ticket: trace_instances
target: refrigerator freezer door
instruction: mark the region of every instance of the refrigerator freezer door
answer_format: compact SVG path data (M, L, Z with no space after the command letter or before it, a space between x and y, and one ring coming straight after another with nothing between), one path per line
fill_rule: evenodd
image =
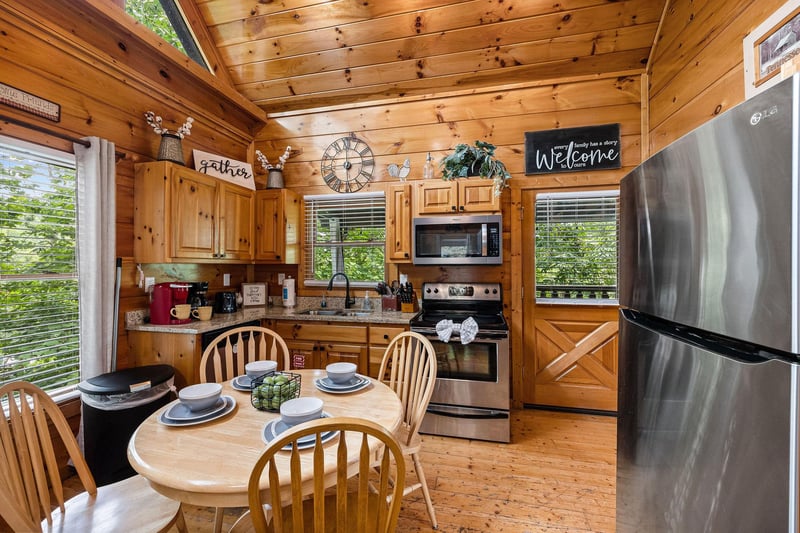
M783 351L797 353L797 319L792 306L797 300L797 285L792 276L793 246L797 238L793 223L798 137L793 128L798 77L793 77L730 110L673 143L632 171L621 183L620 305L654 316Z
M792 442L796 442L792 385L797 379L798 365L772 359L761 362L746 362L721 355L647 328L628 320L634 315L624 310L621 315L617 487L617 532L662 532L795 531L797 514L796 477L792 473Z

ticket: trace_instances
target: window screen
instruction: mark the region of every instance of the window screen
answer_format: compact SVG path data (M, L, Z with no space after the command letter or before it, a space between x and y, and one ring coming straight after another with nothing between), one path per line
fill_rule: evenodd
M305 285L326 284L334 273L344 272L352 283L374 283L385 279L385 197L383 193L365 193L305 196Z
M76 260L76 177L74 159L71 154L47 154L0 142L0 278L0 383L25 379L51 392L77 384L79 379L78 275Z
M618 191L590 191L592 192L550 193L537 195L536 204L535 233L536 299L577 300L603 299L617 300L617 286L619 207Z

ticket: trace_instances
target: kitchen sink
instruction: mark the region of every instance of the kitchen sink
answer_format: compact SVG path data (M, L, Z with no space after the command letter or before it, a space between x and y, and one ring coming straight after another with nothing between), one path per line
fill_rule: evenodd
M339 315L341 310L335 309L311 309L302 311L295 314L304 315L311 315L330 316L334 316Z
M343 309L308 309L295 314L301 315L324 316L344 316L355 317L368 316L372 314L372 311L362 311Z

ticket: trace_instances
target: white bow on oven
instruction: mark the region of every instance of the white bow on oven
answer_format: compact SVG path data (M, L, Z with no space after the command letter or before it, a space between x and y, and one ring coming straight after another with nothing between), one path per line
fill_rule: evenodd
M453 332L458 332L462 344L468 344L474 340L479 328L477 323L472 317L468 317L463 322L459 324L447 319L439 321L436 325L436 331L440 341L448 343Z

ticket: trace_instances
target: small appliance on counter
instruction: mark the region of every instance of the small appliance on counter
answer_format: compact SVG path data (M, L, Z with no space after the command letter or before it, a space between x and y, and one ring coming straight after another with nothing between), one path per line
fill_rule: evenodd
M187 303L191 305L192 310L209 305L207 297L208 285L208 281L203 281L201 282L193 282L189 283L190 287Z
M191 322L191 318L181 319L173 317L170 313L172 308L176 305L188 303L189 292L192 284L183 282L162 282L154 285L151 297L150 306L150 323L156 325L183 324Z
M233 313L237 311L236 293L232 291L224 291L216 293L215 299L214 312L217 313Z

